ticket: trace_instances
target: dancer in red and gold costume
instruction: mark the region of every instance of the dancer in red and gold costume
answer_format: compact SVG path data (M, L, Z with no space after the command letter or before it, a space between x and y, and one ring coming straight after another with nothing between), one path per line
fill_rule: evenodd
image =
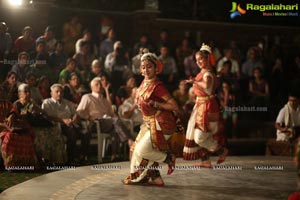
M203 162L197 165L201 167L212 167L209 157L212 153L216 153L219 157L217 164L224 162L229 151L224 146L224 138L222 134L223 125L221 121L218 103L215 96L215 91L217 87L217 78L213 72L209 60L209 56L211 53L211 49L208 45L203 44L200 50L195 55L197 65L201 68L201 72L194 79L186 80L187 83L192 83L195 95L197 96L196 102L189 120L186 136L185 146L183 152L183 158L186 160L195 160L201 158Z
M145 53L141 58L141 64L140 69L144 79L137 92L137 103L143 115L143 120L144 122L134 144L131 149L132 154L130 168L130 176L123 180L123 184L134 185L148 185L163 186L164 183L159 171L159 163L163 162L168 164L168 175L172 173L175 167L175 162L176 158L170 151L167 141L176 130L176 119L172 111L178 111L178 106L174 99L171 96L162 82L157 79L156 75L162 71L162 66L155 54L149 53Z

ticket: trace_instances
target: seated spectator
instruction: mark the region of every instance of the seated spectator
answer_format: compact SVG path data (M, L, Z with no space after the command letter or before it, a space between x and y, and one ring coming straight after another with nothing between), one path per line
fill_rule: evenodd
M119 106L118 111L120 117L126 119L132 120L134 132L138 133L140 129L140 125L142 124L143 120L141 111L139 110L137 105L135 101L137 88L135 86L133 89L132 87L131 93L128 94L128 98L125 99L123 103Z
M0 138L2 142L1 145L1 152L5 167L29 166L33 167L37 165L37 159L34 148L34 133L28 122L18 111L14 105L10 102L1 99L0 103L1 105L0 116L6 116L5 120L1 121L2 130L0 134Z
M30 90L30 96L36 104L41 105L43 98L40 93L39 89L37 87L37 76L33 73L29 73L31 72L27 73L25 82L27 83Z
M8 28L5 22L0 22L0 59L1 59L8 56L10 54L12 46L12 40L11 35L7 32L8 30Z
M269 97L269 85L267 81L262 76L262 72L261 68L257 67L255 67L253 71L253 75L254 79L250 81L249 86L249 90L251 98L250 101L250 105L259 106L266 106L268 105Z
M146 53L150 51L149 50L145 48L140 48L140 50L138 54L133 57L131 61L132 65L132 69L131 69L134 76L137 82L137 85L140 85L141 81L142 83L143 77L140 72L141 56L144 54L142 53Z
M110 77L112 82L113 88L116 89L120 87L124 82L126 78L127 77L132 74L128 57L126 55L126 51L124 47L120 41L116 41L114 44L114 51L110 53L106 56L106 58L104 66L106 71Z
M30 86L26 84L21 84L18 89L19 98L14 104L18 112L21 116L25 118L31 126L35 135L34 140L35 151L39 160L40 164L63 164L66 160L66 155L63 138L60 131L58 127L53 125L49 118L40 107L31 99Z
M240 71L238 62L234 59L232 57L232 49L229 48L224 50L225 54L225 56L219 60L218 64L217 65L217 72L221 72L223 69L224 64L226 61L230 61L231 63L231 68L230 72L237 78L240 78Z
M47 76L51 79L52 79L56 78L52 76L52 72L49 65L49 55L47 51L46 50L46 44L45 42L41 40L36 43L36 51L35 62L32 66L31 64L31 71L32 71L39 77L43 76Z
M5 22L0 22L0 83L4 80L9 70L10 72L11 68L11 64L12 66L11 60L6 61L6 59L10 59L11 55L12 56L11 52L12 44L12 38L10 34L9 32L8 34L8 28Z
M81 143L80 160L85 160L88 154L89 142L90 137L89 134L79 134L79 126L77 122L78 118L76 114L76 110L73 103L63 98L63 86L59 84L53 84L51 87L51 98L43 100L42 108L46 113L50 117L51 117L53 121L61 123L61 128L62 132L67 138L67 155L69 164L77 164L74 163L77 156L76 153L76 141L79 136L81 136Z
M26 52L20 52L18 55L18 63L13 66L11 70L12 71L16 73L20 82L25 82L26 75L29 71L30 70L29 65L29 54Z
M66 67L59 73L59 80L58 82L63 85L66 84L71 73L76 72L80 73L79 72L76 68L77 64L76 60L72 58L69 58L66 63Z
M184 80L181 80L179 84L178 89L175 90L172 94L173 97L180 107L184 106L186 102L187 102L189 97L188 96L188 92L187 85L186 85Z
M35 43L35 41L32 37L32 28L29 26L25 26L22 32L22 36L19 37L15 40L14 51L17 54L24 51L27 52L31 57L34 53Z
M41 36L37 38L36 43L38 43L40 41L44 41L46 45L46 52L48 52L50 54L54 52L55 51L55 47L57 40L55 38L54 31L53 27L49 26L45 29L44 35Z
M119 107L124 101L132 92L132 90L135 86L136 88L136 81L134 77L135 76L129 76L126 81L126 85L121 86L118 90L116 94L116 106Z
M160 55L158 58L164 67L163 66L163 71L160 73L158 77L164 82L168 89L172 91L172 90L176 89L174 87L174 85L178 83L176 83L177 69L175 59L169 55L169 50L166 46L162 46L160 50Z
M7 76L5 81L1 84L0 85L0 99L7 100L11 102L12 103L18 99L18 87L19 83L18 80L17 75L15 72L10 71Z
M276 139L269 139L266 145L266 155L293 156L291 150L293 148L294 144L299 151L299 145L300 123L300 115L299 96L294 94L290 94L288 98L288 102L280 111L278 115L275 123L275 127L277 130L276 135L277 135ZM296 158L299 159L299 157ZM295 155L298 156L300 155Z
M80 36L82 30L82 26L79 20L78 16L72 16L72 17L68 22L64 23L63 28L63 40L65 44L65 53L69 56L74 54L75 50L75 45L77 40Z
M289 95L287 104L281 109L278 115L276 120L275 127L277 130L277 141L288 141L292 138L296 138L299 136L300 132L300 112L299 97L295 97L297 96L290 94L292 95Z
M96 44L95 46L92 42L92 35L90 31L91 30L86 29L83 31L83 35L82 38L78 39L75 46L75 51L76 53L80 53L82 44L82 42L88 42L90 45L91 49L91 53L95 55L97 55L97 49Z
M145 33L141 35L138 42L134 45L132 54L135 55L137 55L139 52L140 48L147 48L150 52L154 52L154 48L152 44L149 42L149 38L147 34L146 35Z
M221 69L221 71L219 71L219 78L220 82L227 82L229 83L232 90L232 91L236 91L240 89L239 84L237 77L231 72L231 68L232 64L230 60L228 60L224 62L223 65Z
M230 83L225 81L223 83L222 81L222 86L221 90L218 94L218 98L220 103L223 110L223 118L225 122L225 125L227 125L226 121L231 120L232 124L231 129L232 137L236 137L236 131L238 116L237 112L234 110L236 105L235 103L236 99L234 94L232 93ZM223 131L226 133L229 132L228 128L227 130Z
M87 83L89 84L92 79L96 77L100 77L104 74L107 74L103 71L100 61L97 59L93 60L93 61L91 65L91 69L88 73L85 81L85 86L86 84Z
M64 98L72 102L76 105L78 105L80 102L82 95L87 92L86 88L80 83L80 79L78 75L74 72L72 73L71 73L68 79L68 83L64 85Z
M100 58L102 63L104 63L105 60L107 55L112 52L113 52L114 47L113 49L113 47L115 42L115 32L113 28L109 28L107 32L107 38L102 41L100 45Z
M40 77L38 85L38 88L43 99L46 99L51 97L50 92L50 81L48 77L44 76L43 76L41 77Z
M242 73L248 78L252 77L254 68L257 67L261 69L261 72L263 72L264 68L263 64L260 58L259 59L259 54L257 49L255 48L257 47L250 47L247 54L247 59L242 65Z
M184 58L184 68L185 78L190 79L188 78L195 77L196 77L199 72L200 72L200 68L198 67L196 63L195 54L198 50L199 49L194 49L191 55L188 56Z
M85 79L86 76L92 62L96 57L92 52L91 54L91 46L89 42L85 41L83 41L82 43L81 41L80 52L75 54L74 54L73 58L75 59L78 65L78 68L80 72L83 79Z
M118 53L118 52L117 48L118 49L122 48L122 42L120 41L116 41L113 46L113 51L108 54L107 55L105 59L104 66L106 72L107 72L110 76L113 70L113 66L114 66L116 61L116 57Z
M162 29L164 30L161 30L159 35L159 39L156 44L157 54L157 55L161 52L159 52L162 46L166 46L170 51L173 49L170 41L169 40L169 34L167 30L166 29ZM170 55L173 55L174 53L175 52L170 52Z
M179 75L184 75L184 59L189 56L193 53L193 51L190 44L189 38L184 38L181 42L181 43L176 49L176 63ZM185 77L181 77L179 78L183 78Z
M109 103L113 105L113 99L114 95L112 89L111 84L106 75L104 74L103 73L100 77L101 79L101 83L104 90L103 89L103 94L105 98L106 98Z
M54 76L57 77L59 76L59 72L62 70L66 63L68 57L67 56L64 52L64 43L61 41L57 41L55 45L55 51L51 54L50 55L49 60L49 64L51 68L54 72Z
M128 141L128 145L131 146L133 142L132 137L118 118L113 111L111 103L107 99L103 97L103 87L101 83L101 78L97 77L91 81L91 87L92 93L83 96L80 103L77 108L77 112L80 117L89 121L100 120L101 126L103 132L112 132L113 134L117 134L116 140L112 141L114 142L112 152L112 160L116 160L117 140L123 142Z

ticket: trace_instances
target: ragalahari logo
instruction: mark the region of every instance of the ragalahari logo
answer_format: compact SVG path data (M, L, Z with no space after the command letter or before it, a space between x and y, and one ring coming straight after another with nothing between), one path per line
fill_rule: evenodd
M232 9L230 10L231 14L230 13L230 18L233 19L238 16L244 15L246 12L246 10L242 9L239 3L238 6L236 2L232 2Z

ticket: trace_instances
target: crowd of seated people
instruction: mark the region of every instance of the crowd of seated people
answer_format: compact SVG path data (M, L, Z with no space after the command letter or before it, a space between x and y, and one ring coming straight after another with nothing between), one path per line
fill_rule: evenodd
M28 139L32 151L40 163L46 161L52 163L73 163L79 160L85 160L90 155L89 146L90 134L82 134L82 126L79 120L100 120L106 130L112 133L116 139L112 145L112 161L117 158L118 142L128 142L129 146L135 138L126 131L120 122L120 118L132 119L135 132L139 129L138 111L135 105L133 96L142 79L139 68L140 57L143 52L157 52L158 56L164 67L160 78L164 81L171 93L185 111L185 119L187 119L195 101L190 86L186 87L180 81L197 75L200 71L195 62L194 54L198 50L197 45L189 36L178 39L178 44L172 42L168 39L171 33L166 30L160 32L158 41L151 41L154 36L142 34L130 48L127 41L120 41L117 35L118 27L111 27L107 32L107 36L98 44L93 41L93 33L88 30L82 31L84 26L80 23L80 19L76 16L62 26L62 38L57 38L54 29L50 26L46 27L44 33L37 33L29 26L24 27L21 36L12 39L4 22L0 22L0 57L3 62L6 58L6 63L0 62L0 99L11 103L11 109L16 107L15 113L20 116L33 112L31 107L36 108L51 122L51 128L37 127L27 122L29 129L21 130L27 134L19 135ZM294 52L283 52L281 43L276 42L263 46L255 41L246 49L240 48L236 41L228 41L226 46L221 47L213 41L209 42L214 45L214 52L210 57L210 63L217 74L219 79L218 99L222 108L244 105L264 106L272 110L271 102L279 107L283 106L280 102L276 101L276 97L283 96L285 88L289 88L289 84L294 85L299 82L300 68L299 50ZM11 162L7 161L5 149L11 140L18 140L18 137L11 137L12 132L8 130L1 130L1 142L2 157L6 166ZM222 117L232 123L232 135L236 136L236 127L239 119L237 113L231 112L224 112ZM62 141L55 124L60 124L61 134L65 137L66 147L65 151L60 145ZM81 138L82 148L77 152L76 141ZM57 135L50 140L47 134L50 130ZM58 149L49 151L49 147L55 143ZM263 120L275 120L273 115ZM291 74L291 81L286 77Z

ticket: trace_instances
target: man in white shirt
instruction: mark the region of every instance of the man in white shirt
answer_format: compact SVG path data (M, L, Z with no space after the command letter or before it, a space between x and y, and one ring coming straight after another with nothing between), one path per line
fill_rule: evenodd
M47 114L49 116L55 121L61 123L62 132L67 138L67 148L68 162L72 164L75 160L76 154L76 141L79 135L79 126L76 122L78 118L76 112L75 105L69 101L63 98L63 86L60 84L53 84L51 87L51 98L45 99L42 104L42 108ZM81 156L87 156L89 142L89 138L88 134L83 134L81 138L82 139Z
M101 130L104 132L111 132L112 134L116 134L117 138L122 142L128 141L130 147L133 142L132 137L129 131L125 127L114 113L112 109L112 105L109 102L103 95L103 87L101 84L101 77L97 77L92 80L90 85L91 87L92 93L87 94L83 96L77 108L77 113L79 117L90 121L100 120ZM116 159L116 142L113 146L113 151L112 160Z
M275 126L277 130L277 141L287 141L291 138L296 136L299 132L300 122L300 113L299 98L293 95L289 95L288 102L280 111L276 120Z

